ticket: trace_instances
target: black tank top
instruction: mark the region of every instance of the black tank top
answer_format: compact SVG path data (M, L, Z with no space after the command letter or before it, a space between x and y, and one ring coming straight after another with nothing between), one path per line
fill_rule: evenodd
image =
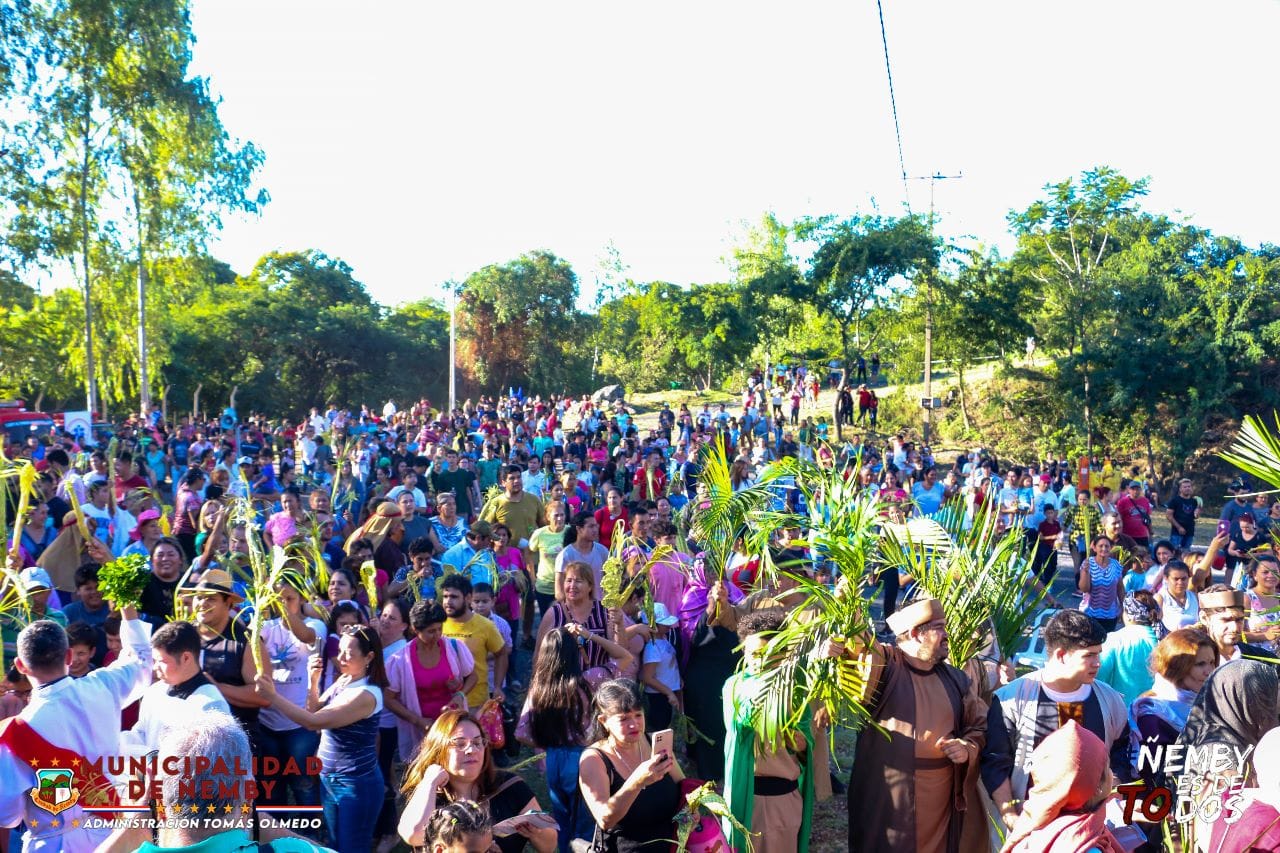
M671 841L675 838L674 819L680 807L680 788L669 774L639 792L627 812L611 830L596 829L604 840L606 853L665 853L672 848ZM601 756L608 774L610 796L617 793L627 780L614 766L608 755L595 748L588 748Z
M246 686L242 672L244 657L248 652L249 645L248 628L241 622L233 617L222 634L209 639L202 639L202 671L214 681L234 686ZM260 710L258 707L245 708L230 704L231 714L248 729L257 727Z

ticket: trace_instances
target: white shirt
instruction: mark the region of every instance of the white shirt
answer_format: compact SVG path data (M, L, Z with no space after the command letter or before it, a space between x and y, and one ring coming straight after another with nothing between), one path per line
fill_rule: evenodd
M415 487L413 493L416 507L424 509L427 508L427 501L422 491ZM394 501L400 494L406 491L405 486L396 486L389 491L386 498Z
M108 667L97 669L77 680L68 676L35 689L27 707L19 715L36 733L50 743L72 751L91 761L120 752L120 709L141 697L151 681L150 626L136 619L121 622L122 654ZM89 829L84 826L86 815L77 804L57 815L61 826L51 829L49 813L34 805L29 795L36 782L35 770L0 746L0 827L13 826L26 819L39 821L39 828L27 837L26 850L90 853L110 834L110 828ZM71 826L78 819L80 826Z
M311 655L319 653L327 639L327 626L320 620L304 616L304 623L316 632L316 642L309 646L298 639L281 618L268 620L262 626L262 640L271 669L273 682L278 694L301 707L305 707L308 690L308 667ZM259 715L261 725L274 731L292 731L300 726L274 708L263 708Z
M189 695L172 695L170 686L162 681L156 681L144 692L139 709L139 718L133 728L121 734L120 743L120 754L140 757L158 748L161 736L167 728L174 726L185 727L206 711L219 711L231 714L229 705L215 686L210 683L201 684Z

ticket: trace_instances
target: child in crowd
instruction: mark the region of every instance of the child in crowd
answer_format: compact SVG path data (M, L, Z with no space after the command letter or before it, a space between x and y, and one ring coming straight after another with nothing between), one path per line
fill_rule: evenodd
M503 640L505 648L505 654L510 655L513 648L513 643L511 627L507 620L493 611L495 598L493 589L490 584L481 582L474 585L472 591L472 608L474 612L489 619L493 622ZM488 656L488 668L489 688L490 692L494 692L493 676L494 670L493 666L495 655L491 654Z
M653 623L649 627L652 636L644 645L641 669L641 680L644 685L648 707L646 726L649 731L659 731L670 727L674 711L680 709L682 684L675 648L668 638L671 628L680 622L678 617L669 613L665 605L659 602L654 604Z
M82 678L95 668L92 661L99 647L99 637L98 630L83 621L76 621L67 626L66 634L71 657L68 673L72 678Z

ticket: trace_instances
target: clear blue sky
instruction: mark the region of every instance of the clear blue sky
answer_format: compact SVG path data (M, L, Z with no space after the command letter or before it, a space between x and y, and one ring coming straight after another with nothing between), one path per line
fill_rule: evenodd
M195 72L210 77L229 131L260 144L267 156L261 179L274 198L260 218L230 220L214 251L243 273L267 250L316 248L347 261L378 300L390 304L441 293L440 283L538 247L569 259L589 291L607 243L615 243L633 278L683 283L724 280L726 256L747 222L772 209L785 219L808 214L903 211L904 199L874 0L843 2L462 3L306 0L194 0ZM1104 163L1153 182L1146 206L1255 243L1280 239L1277 119L1271 103L1280 82L1275 56L1280 1L1244 0L1228 3L883 0L908 174L964 173L964 179L938 184L936 203L943 232L1009 248L1004 215L1036 198L1044 184ZM928 209L928 182L910 182L911 207Z

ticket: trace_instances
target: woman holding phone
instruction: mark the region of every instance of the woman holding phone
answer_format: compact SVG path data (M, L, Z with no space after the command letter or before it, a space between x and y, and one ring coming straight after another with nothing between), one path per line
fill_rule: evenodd
M646 738L643 703L636 683L620 679L601 684L594 698L592 744L582 755L579 769L581 792L597 824L596 832L608 853L660 853L670 848L674 819L682 804L679 783L684 777L672 754L669 729L665 732L666 740L651 748Z

